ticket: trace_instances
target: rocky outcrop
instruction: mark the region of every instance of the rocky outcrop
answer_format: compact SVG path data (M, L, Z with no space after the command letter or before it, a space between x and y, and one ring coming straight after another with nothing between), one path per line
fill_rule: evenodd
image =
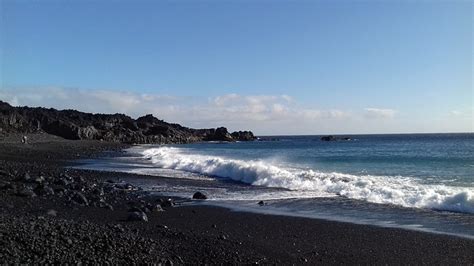
M322 136L321 139L323 141L349 141L352 139L348 137L339 137L331 135L327 135L329 136Z
M248 131L241 131L230 134L225 127L221 127L214 129L195 129L184 127L178 124L171 124L157 118L149 114L136 119L130 117L122 114L95 114L85 113L73 110L61 110L42 108L18 107L12 107L7 103L0 101L0 133L25 133L44 132L62 137L66 139L79 140L79 139L94 140L99 140L115 142L145 144L152 143L162 144L171 143L190 143L200 141L246 141L255 139L252 132Z
M256 138L252 132L250 131L236 131L231 134L231 135L234 140L243 141L252 141L256 139Z

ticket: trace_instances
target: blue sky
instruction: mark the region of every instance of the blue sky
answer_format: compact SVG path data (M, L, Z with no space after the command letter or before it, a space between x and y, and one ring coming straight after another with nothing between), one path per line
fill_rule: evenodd
M17 105L40 105L97 112L127 112L134 117L150 111L161 118L197 127L224 126L251 129L261 134L372 133L407 132L439 132L474 131L472 73L473 3L468 1L190 1L20 1L2 0L1 4L1 71L0 98Z

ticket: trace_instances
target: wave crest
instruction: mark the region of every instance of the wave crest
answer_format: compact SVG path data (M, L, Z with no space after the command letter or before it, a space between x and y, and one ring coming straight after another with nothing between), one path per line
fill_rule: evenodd
M156 167L179 170L230 179L258 186L282 188L293 190L301 190L317 192L323 195L332 194L354 199L363 200L374 203L399 205L404 207L425 208L457 212L474 213L474 190L470 188L451 187L444 185L428 185L419 183L414 178L365 175L354 175L338 173L326 173L315 171L281 167L264 161L256 161L252 160L246 161L194 154L186 154L181 148L162 147L143 150L143 156L151 161Z

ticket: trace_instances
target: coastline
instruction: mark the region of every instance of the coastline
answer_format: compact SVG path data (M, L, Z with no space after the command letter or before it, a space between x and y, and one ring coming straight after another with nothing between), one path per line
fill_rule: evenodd
M10 189L0 189L0 231L2 235L0 261L7 262L62 262L161 263L191 264L254 263L302 264L306 263L343 264L403 264L472 264L474 260L474 241L457 237L405 230L297 217L237 212L223 208L197 205L166 208L161 212L153 211L147 214L149 222L126 222L130 203L143 201L156 204L157 197L144 197L142 193L131 192L105 193L104 197L113 209L75 204L67 197L54 195L30 197L20 197ZM22 184L16 180L26 171L35 176L40 174L56 176L66 173L74 179L82 178L85 188L119 178L126 180L142 175L71 169L64 169L72 160L97 156L106 151L118 152L129 145L94 141L71 141L45 134L29 135L30 144L20 144L19 136L11 135L0 142L0 167L8 175L0 175L1 183ZM52 209L57 212L56 216L46 214Z

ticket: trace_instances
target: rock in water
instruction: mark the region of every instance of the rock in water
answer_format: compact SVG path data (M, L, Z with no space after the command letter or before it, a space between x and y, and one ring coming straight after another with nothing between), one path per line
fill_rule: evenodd
M231 134L231 135L234 140L241 141L252 141L257 139L253 134L251 131L236 131L232 133Z
M329 136L325 136L321 137L321 140L324 141L335 141L338 139L334 136L330 135Z
M199 199L203 200L207 199L207 196L204 194L200 192L196 192L193 196L193 199Z
M130 221L143 221L148 222L148 218L146 214L145 213L140 211L135 211L137 212L130 212L127 220Z
M259 200L258 205L263 206L265 205L265 202L264 201L260 201Z

